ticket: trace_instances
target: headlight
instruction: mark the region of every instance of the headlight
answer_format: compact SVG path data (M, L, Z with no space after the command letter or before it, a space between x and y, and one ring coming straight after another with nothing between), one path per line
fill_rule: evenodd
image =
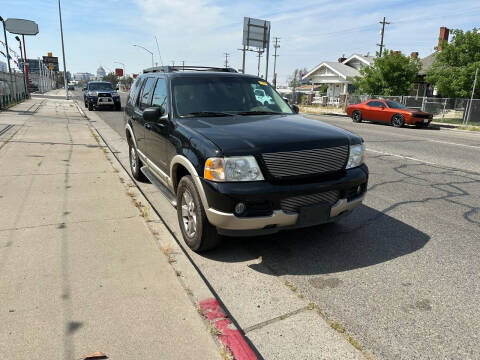
M358 144L356 145L352 145L350 146L349 157L348 162L346 166L346 169L348 169L360 166L364 161L364 156L365 148L364 144Z
M246 156L242 157L208 158L205 164L204 173L204 179L221 182L260 181L264 179L257 162L253 156Z

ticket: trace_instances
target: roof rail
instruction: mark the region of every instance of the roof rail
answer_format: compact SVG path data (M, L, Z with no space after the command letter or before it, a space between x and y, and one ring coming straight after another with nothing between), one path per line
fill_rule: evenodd
M172 66L154 67L148 68L143 70L143 73L150 73L159 72L168 73L182 71L201 71L224 72L229 72L236 73L237 71L232 68L218 67L196 66L192 66L182 65L180 66Z

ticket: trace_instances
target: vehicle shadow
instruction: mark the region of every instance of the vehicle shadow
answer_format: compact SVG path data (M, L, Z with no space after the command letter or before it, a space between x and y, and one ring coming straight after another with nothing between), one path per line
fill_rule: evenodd
M414 252L420 249L429 241L430 237L421 231L401 221L365 205L361 205L353 213L334 224L328 224L307 228L280 232L270 236L246 238L226 238L223 246L215 251L205 253L204 256L216 261L227 262L241 262L261 258L261 263L248 265L256 271L278 275L303 275L326 274L346 271L370 266L385 262ZM243 247L248 251L237 251Z

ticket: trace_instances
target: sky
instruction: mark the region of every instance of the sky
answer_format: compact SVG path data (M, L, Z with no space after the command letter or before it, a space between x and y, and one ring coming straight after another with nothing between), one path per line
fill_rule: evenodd
M469 30L475 27L480 28L480 4L478 0L449 1L441 0L371 0L367 1L351 0L305 0L300 1L268 0L61 0L67 71L95 73L100 64L109 72L116 67L125 67L126 74L137 73L151 65L151 54L133 45L141 45L154 53L154 63L169 65L174 61L178 65L182 61L189 65L224 66L225 52L229 53L229 66L238 69L242 67L242 44L243 16L271 21L271 37L280 37L277 62L278 84L284 84L296 67L311 69L323 61L335 61L343 55L347 57L354 53L374 55L378 49L376 45L380 40L381 19L385 16L390 25L386 25L384 40L386 48L401 51L407 55L417 50L422 58L432 53L437 43L440 26ZM61 60L61 44L57 0L0 0L0 15L4 18L22 18L36 21L40 31L38 35L26 37L27 58L36 58L51 52ZM257 58L255 53L247 52L246 73L257 74ZM9 46L14 49L18 47L13 34L8 34ZM270 60L268 80L272 81L273 59L272 55ZM265 54L261 64L261 73L265 73ZM160 55L156 45L155 35L158 40ZM273 46L269 54L273 55Z

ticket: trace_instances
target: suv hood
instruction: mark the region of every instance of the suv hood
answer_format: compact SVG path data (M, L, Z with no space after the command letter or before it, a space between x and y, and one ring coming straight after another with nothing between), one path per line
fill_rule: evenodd
M226 156L241 155L248 155L272 152L291 151L338 146L359 143L363 142L360 137L340 128L335 127L317 120L309 119L299 115L258 115L254 116L213 117L181 119L179 123L201 134L217 145Z

